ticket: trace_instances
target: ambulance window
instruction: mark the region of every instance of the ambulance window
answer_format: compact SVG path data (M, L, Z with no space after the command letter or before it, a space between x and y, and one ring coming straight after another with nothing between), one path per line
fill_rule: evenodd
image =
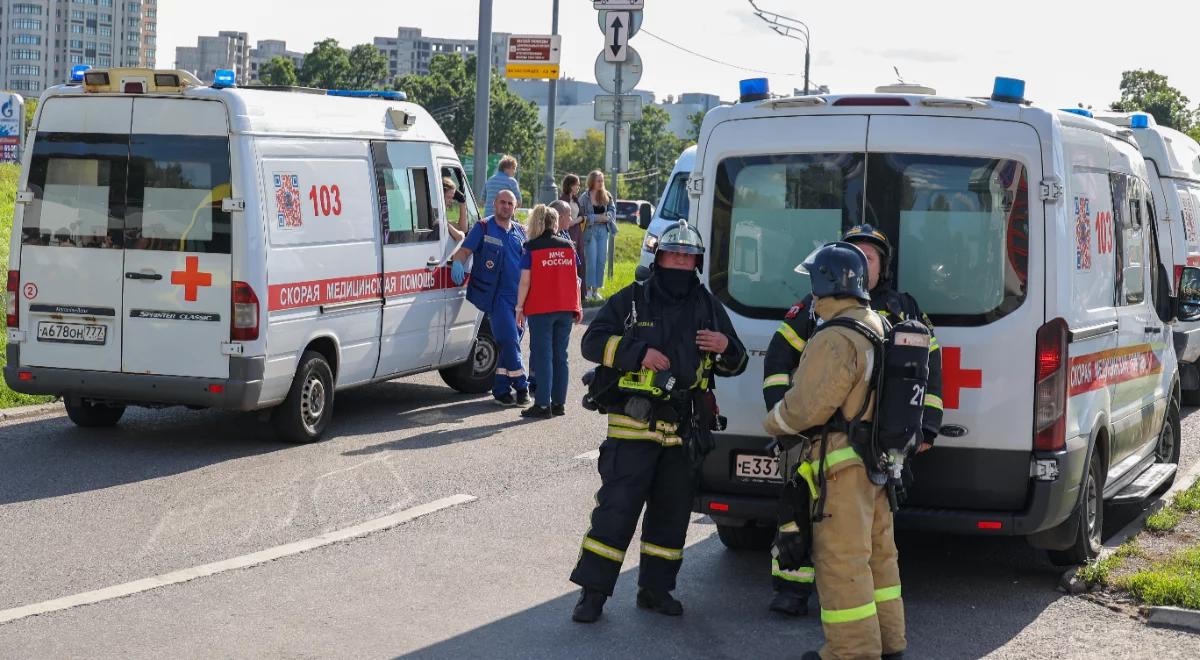
M1014 160L910 154L873 154L869 155L866 219L892 238L895 254L892 267L897 289L913 294L935 325L966 326L985 325L1017 309L1025 299L1028 268L1028 184L1025 166Z
M455 184L458 190L463 192L466 198L467 220L468 229L480 219L480 214L473 195L470 190L463 172L459 167L443 166L441 170L442 178L450 178ZM445 210L447 217L451 224L455 224L459 219L459 206L454 204Z
M710 280L715 294L739 314L756 318L780 318L780 312L810 291L808 278L794 272L794 266L816 247L838 238L845 228L860 221L865 157L861 154L845 153L841 154L791 154L728 158L718 165L714 196Z
M413 243L437 240L438 231L431 226L431 208L429 194L427 168L406 168L394 169L377 161L376 172L382 200L381 208L384 240L385 244Z
M666 220L688 219L689 215L689 198L685 187L690 172L678 172L670 183L664 198L663 205L659 212L660 216Z
M1116 259L1116 289L1118 305L1132 305L1142 303L1145 299L1145 237L1142 213L1140 188L1136 179L1122 173L1113 173L1109 176L1113 194L1115 251Z
M150 135L133 135L131 139L125 247L135 249L228 254L231 248L231 215L221 210L221 200L232 195L228 139L222 136Z
M87 248L120 248L122 239L126 171L128 159L128 135L39 133L34 143L28 183L35 199L27 206L22 223L22 244L29 245L80 247Z

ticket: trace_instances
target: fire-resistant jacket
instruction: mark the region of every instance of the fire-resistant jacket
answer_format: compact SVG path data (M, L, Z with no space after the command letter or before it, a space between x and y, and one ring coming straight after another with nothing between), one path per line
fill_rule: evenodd
M782 399L792 382L791 376L819 323L810 294L790 309L770 341L764 363L763 397L768 411ZM932 442L941 427L943 414L942 387L942 364L941 351L935 336L930 339L929 373L922 424L925 442ZM885 285L871 292L871 308L893 323L910 319L918 320L925 325L933 336L933 325L911 295L899 293Z
M873 403L868 402L873 384L871 380L874 350L868 339L852 329L834 325L814 334L803 352L792 378L792 384L764 420L764 429L772 436L796 435L827 423L840 411L845 420L853 419L867 406L862 421L870 421L873 417ZM852 298L823 298L816 303L815 312L820 319L843 317L861 322L882 338L884 327L881 316L862 303ZM826 438L826 472L833 473L845 466L861 460L850 446L848 436L842 431L831 431ZM809 461L819 461L815 446Z

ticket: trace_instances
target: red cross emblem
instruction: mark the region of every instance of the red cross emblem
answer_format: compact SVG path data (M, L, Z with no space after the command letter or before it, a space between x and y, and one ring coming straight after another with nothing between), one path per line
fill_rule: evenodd
M212 273L199 272L199 258L195 256L187 256L185 260L185 271L171 271L171 284L184 286L184 295L185 301L197 301L198 287L207 287L212 285Z
M942 347L943 373L943 402L946 409L959 409L959 398L961 389L980 389L982 385L982 369L961 369L961 347Z

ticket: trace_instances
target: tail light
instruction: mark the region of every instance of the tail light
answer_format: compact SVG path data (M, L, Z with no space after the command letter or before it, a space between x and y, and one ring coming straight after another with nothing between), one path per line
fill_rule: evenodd
M259 300L250 285L244 282L236 281L232 283L232 319L230 337L232 341L249 341L256 340L259 336Z
M6 303L7 313L7 327L16 329L19 325L19 311L18 300L20 271L14 270L8 271Z
M837 100L832 104L835 106L858 106L881 107L893 107L910 106L909 100L901 97L890 97L867 96L863 97L845 97Z
M1057 318L1040 327L1036 336L1036 374L1034 392L1034 449L1038 451L1057 451L1065 448L1065 418L1067 398L1067 337L1068 329L1065 320Z

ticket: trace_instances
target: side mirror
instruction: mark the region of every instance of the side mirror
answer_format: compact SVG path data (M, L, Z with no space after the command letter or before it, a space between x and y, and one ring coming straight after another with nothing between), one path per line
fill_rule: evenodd
M651 204L648 203L644 203L639 206L639 225L643 230L648 229L653 218L654 210Z
M1183 267L1179 282L1178 293L1176 300L1176 316L1180 321L1189 322L1200 320L1200 268L1192 267Z

